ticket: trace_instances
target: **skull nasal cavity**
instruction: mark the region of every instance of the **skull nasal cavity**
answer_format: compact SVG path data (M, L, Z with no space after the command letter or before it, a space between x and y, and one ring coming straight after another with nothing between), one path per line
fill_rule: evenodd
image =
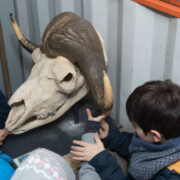
M74 76L70 73L69 73L64 77L63 81L71 81L73 77Z

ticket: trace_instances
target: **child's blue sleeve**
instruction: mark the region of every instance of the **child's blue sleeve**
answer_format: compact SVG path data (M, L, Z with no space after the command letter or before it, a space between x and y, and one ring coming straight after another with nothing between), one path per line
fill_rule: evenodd
M113 156L112 156L108 150L104 150L95 156L89 163L89 164L93 166L101 178L103 180L119 180L117 179L126 180L130 180L124 173L122 170L122 169L117 163Z
M124 157L128 157L130 156L129 154L129 150L128 150L132 137L133 134L132 133L124 132L120 132L117 128L113 127L110 126L109 129L109 133L107 138L103 139L102 140L106 148L109 149L113 151L115 151L120 155Z

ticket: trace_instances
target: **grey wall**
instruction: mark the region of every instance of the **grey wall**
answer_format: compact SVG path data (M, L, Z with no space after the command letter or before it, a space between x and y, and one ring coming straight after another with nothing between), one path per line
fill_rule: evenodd
M130 130L131 126L127 120L125 109L125 103L128 96L132 91L136 87L140 85L146 81L154 79L171 79L176 83L180 84L180 53L179 49L180 45L180 19L168 16L136 3L129 0L124 0L122 6L123 11L122 30L122 46L121 53L120 79L119 83L121 88L120 89L120 96L119 100L120 104L120 109L119 113L120 121L124 126L125 128Z
M111 115L116 119L128 130L133 130L130 124L127 120L127 116L125 110L125 103L128 96L135 87L151 79L165 79L169 78L180 84L180 78L179 74L180 66L180 52L178 49L180 46L180 20L140 5L130 0L30 0L16 0L12 1L8 0L0 0L0 16L3 26L3 30L5 37L5 43L12 87L13 91L27 78L33 65L30 54L18 46L17 42L12 31L9 19L9 10L13 11L24 35L32 41L39 44L44 30L49 21L57 14L66 11L71 11L89 20L102 35L105 42L105 46L109 60L108 65L108 74L109 74L113 89L115 103ZM0 85L1 89L4 89L1 71L0 69Z
M4 36L4 40L6 52L7 61L10 75L11 86L13 90L17 89L22 82L22 71L21 60L19 54L19 47L15 37L12 29L11 26L9 18L9 14L11 11L14 12L14 6L13 1L9 0L0 0L0 19L2 27L3 34ZM0 65L0 88L4 93L4 86L2 73L1 64Z

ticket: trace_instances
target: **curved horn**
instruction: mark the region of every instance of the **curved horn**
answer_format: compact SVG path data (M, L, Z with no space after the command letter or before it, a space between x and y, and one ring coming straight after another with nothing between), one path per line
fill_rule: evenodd
M21 33L19 26L18 26L16 21L13 15L13 13L10 13L10 18L13 29L17 38L20 43L25 49L31 53L32 53L34 49L38 48L39 46L32 43Z
M99 38L95 30L89 21L85 20L78 16L73 13L65 12L55 17L48 25L44 33L41 47L41 51L45 53L48 57L52 57L63 56L75 63L76 63L79 68L87 81L92 94L96 102L102 110L108 110L112 108L113 102L113 95L111 86L109 78L106 72L106 68L104 55L102 46Z

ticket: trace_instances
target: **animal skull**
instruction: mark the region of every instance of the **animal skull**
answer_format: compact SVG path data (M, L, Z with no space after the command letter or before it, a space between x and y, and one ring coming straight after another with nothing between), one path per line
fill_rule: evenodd
M25 83L18 89L12 97L9 102L13 107L9 114L8 119L6 122L6 127L10 133L19 134L34 128L53 121L59 117L75 103L87 94L89 88L98 106L103 110L108 110L112 108L113 104L113 95L110 81L106 71L106 66L107 58L104 47L103 40L100 35L89 22L72 13L65 12L55 17L47 26L43 35L42 44L39 46L32 43L23 36L12 14L10 16L13 28L18 39L22 46L31 53L35 64L29 77ZM84 78L86 79L87 85L86 84Z
M6 123L6 127L10 133L19 134L27 131L34 128L48 123L53 121L59 117L64 113L75 103L88 93L88 88L85 82L84 78L77 67L64 57L60 56L53 58L49 58L37 48L33 51L32 56L35 63L33 67L30 75L26 81L12 96L9 101L9 104L14 106L13 107L9 114L8 119Z

